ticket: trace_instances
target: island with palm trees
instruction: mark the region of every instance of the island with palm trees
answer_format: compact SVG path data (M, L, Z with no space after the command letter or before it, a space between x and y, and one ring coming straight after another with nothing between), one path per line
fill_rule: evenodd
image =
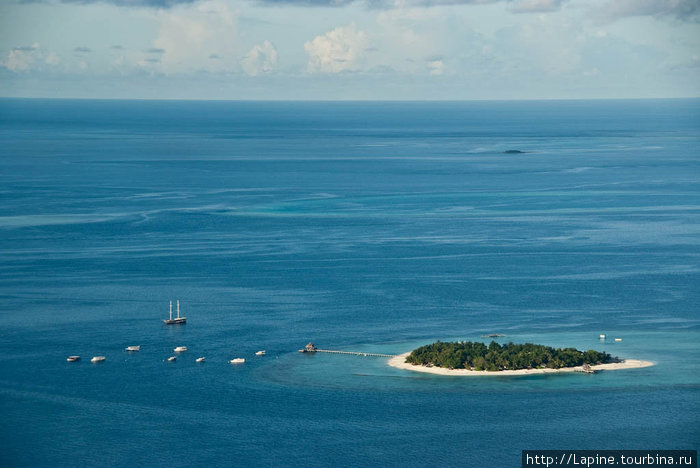
M652 366L653 362L614 358L610 354L591 349L584 351L573 348L556 348L530 343L518 344L512 343L500 344L493 341L489 344L468 341L448 342L438 341L390 359L389 364L395 367L424 372L452 375L510 375L574 371L593 372L597 370L610 370Z

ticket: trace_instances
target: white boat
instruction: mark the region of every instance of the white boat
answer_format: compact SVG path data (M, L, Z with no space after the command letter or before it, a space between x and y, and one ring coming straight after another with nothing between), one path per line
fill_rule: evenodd
M98 363L103 362L107 359L106 358L105 356L93 356L91 360L92 363Z
M206 357L200 357L196 359L196 363L202 363L206 361L205 358Z
M80 356L74 355L75 356L70 356L67 358L67 362L76 362L81 360Z
M178 353L185 352L188 350L186 346L179 346L175 348L174 347L174 352Z
M266 351L264 350L260 350L255 353L256 356L262 356L266 355Z
M621 342L622 340L622 338L615 338L614 341L617 342Z
M177 299L177 314L176 318L173 318L172 311L172 301L170 301L170 306L169 319L164 319L163 322L168 325L179 324L185 324L186 322L186 317L180 317L179 299L178 301Z
M172 356L168 358L168 362L172 362L176 361L177 357L176 356Z
M130 352L136 352L140 351L140 345L136 346L129 346L125 348L125 351Z
M599 336L601 340L605 340L606 339L606 335L604 334L600 334Z
M241 364L245 363L245 359L243 358L237 358L230 360L230 363L233 364Z

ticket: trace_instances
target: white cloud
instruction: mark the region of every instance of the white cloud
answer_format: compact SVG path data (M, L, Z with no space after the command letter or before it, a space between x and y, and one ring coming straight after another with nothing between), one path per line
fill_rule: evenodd
M428 61L427 66L430 75L437 76L442 75L444 71L444 62L441 60Z
M44 64L54 67L60 63L59 57L53 52L47 53L42 49L39 43L35 43L30 46L21 46L15 47L10 51L6 60L1 62L0 64L9 70L17 73L26 72L37 69L46 68Z
M345 71L357 70L361 68L369 43L366 33L357 29L353 23L344 27L340 26L305 43L304 48L309 57L308 69L313 72L338 73Z
M152 61L153 57L143 57L140 62L144 66L151 67L158 66L161 71L168 73L184 73L202 70L214 72L229 71L235 64L232 59L236 56L239 49L237 31L237 13L231 10L227 4L219 0L212 0L189 5L178 6L168 10L160 10L154 13L156 19L159 23L158 37L153 41L153 50L158 50L159 62ZM219 56L225 60L210 60L211 55Z
M269 73L273 70L277 63L277 51L273 44L267 40L262 43L254 46L241 61L241 65L243 69L248 75L255 76L259 74L264 74Z
M52 66L56 66L60 63L60 59L55 53L51 52L46 56L45 61L46 63Z
M9 54L7 60L3 64L5 67L14 72L21 72L29 70L31 66L35 60L33 52L22 50L12 50Z
M424 74L428 62L442 60L443 57L454 57L454 53L463 49L465 42L459 27L455 24L447 13L437 9L415 8L384 11L378 15L376 20L380 30L373 35L373 41L378 44L379 52L376 59L379 63L390 66L399 73L406 74ZM431 74L439 74L437 63L432 70Z

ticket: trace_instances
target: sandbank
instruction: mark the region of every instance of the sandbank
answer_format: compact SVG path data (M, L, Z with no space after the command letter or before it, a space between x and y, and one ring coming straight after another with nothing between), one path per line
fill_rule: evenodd
M582 366L553 369L545 368L539 369L502 370L500 371L476 371L464 369L450 369L439 367L429 367L421 365L415 365L404 362L410 352L392 357L388 362L390 366L401 369L433 374L456 376L511 376L571 372L582 371ZM595 365L590 366L594 370L614 370L638 368L653 366L654 362L631 359L627 359L620 362Z

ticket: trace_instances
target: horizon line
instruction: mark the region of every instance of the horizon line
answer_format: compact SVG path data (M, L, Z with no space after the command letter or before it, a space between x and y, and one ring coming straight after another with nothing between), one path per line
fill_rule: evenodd
M668 97L635 97L605 98L526 98L504 99L286 99L210 99L188 98L148 98L128 97L124 98L104 97L48 97L26 96L0 96L0 100L27 100L86 101L132 101L155 102L279 102L302 103L368 103L372 102L397 103L448 103L471 102L555 102L578 101L650 101L673 100L695 100L700 99L700 95L696 96Z

